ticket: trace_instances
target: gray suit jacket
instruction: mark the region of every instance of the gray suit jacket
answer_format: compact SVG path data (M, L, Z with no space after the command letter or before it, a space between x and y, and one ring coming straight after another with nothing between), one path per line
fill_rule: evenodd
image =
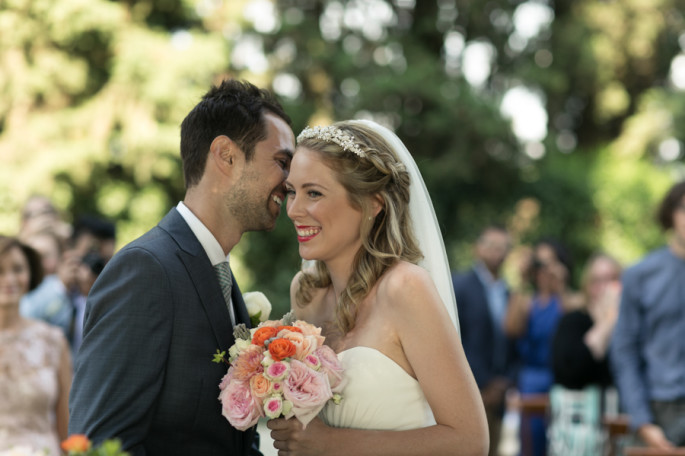
M119 438L132 456L149 455L179 456L198 455L240 455L259 454L253 447L256 431L240 432L231 427L221 413L218 385L228 366L212 363L212 355L218 349L227 351L234 341L229 314L216 275L207 255L183 218L174 207L156 227L118 252L101 273L88 298L83 343L75 361L75 373L70 398L70 434L83 433L97 443L108 438ZM249 318L239 289L235 281L232 293L237 321L249 324Z

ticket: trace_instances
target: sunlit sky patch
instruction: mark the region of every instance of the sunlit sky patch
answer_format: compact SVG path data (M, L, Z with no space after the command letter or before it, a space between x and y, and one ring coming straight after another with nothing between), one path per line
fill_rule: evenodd
M180 51L188 49L192 44L193 38L190 32L186 30L180 30L172 33L171 38L171 43L174 48Z
M681 143L675 138L668 138L661 142L658 147L658 151L660 158L666 161L674 161L681 156Z
M500 108L502 115L507 118L511 119L513 132L519 139L526 143L526 153L533 158L540 158L544 153L544 147L540 143L547 135L547 126L548 116L544 104L543 96L539 92L524 86L517 86L508 90L503 98ZM539 146L532 146L532 144L539 144Z
M255 73L264 73L268 68L268 62L263 50L263 43L260 36L248 34L243 34L236 43L232 53L232 60L234 65L238 68L244 68Z
M492 70L492 63L496 54L496 50L492 44L486 41L472 41L467 44L463 52L462 63L463 73L466 80L473 86L477 88L481 87L487 82Z
M302 89L301 82L295 75L288 73L280 73L274 77L273 86L274 91L277 95L291 99L295 99L300 96Z
M681 90L685 90L685 54L681 53L673 59L671 63L670 74L670 81L677 89Z
M270 0L252 0L245 8L243 14L246 19L252 22L254 28L257 32L270 34L276 32L280 27L280 23L278 15L274 5Z

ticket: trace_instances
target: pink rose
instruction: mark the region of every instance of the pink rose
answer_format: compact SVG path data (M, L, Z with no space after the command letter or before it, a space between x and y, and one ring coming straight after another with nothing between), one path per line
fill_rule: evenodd
M301 361L304 363L309 367L317 371L319 371L321 367L321 362L317 355L313 355L315 354L311 354L306 356L305 356L303 360Z
M283 394L285 398L293 404L292 412L305 427L319 412L325 404L332 396L332 392L327 378L325 374L317 372L310 368L300 361L292 360L290 367L290 372L288 377L283 384Z
M264 411L267 417L271 419L278 418L283 410L283 399L279 396L273 396L266 399L264 403Z
M262 414L262 408L259 402L257 402L251 393L249 383L232 379L225 386L221 391L219 398L222 404L222 414L229 422L234 427L239 430L244 431L255 425Z
M233 367L229 367L227 372L222 379L219 386L220 390L224 390L233 377L233 373L234 369Z
M276 361L267 367L264 373L266 377L270 380L274 382L278 382L282 380L286 377L289 368L287 362L281 361Z
M323 345L317 349L314 353L319 359L321 364L321 372L326 374L330 383L331 390L336 393L340 393L345 385L344 373L342 365L339 360L337 355L329 346Z

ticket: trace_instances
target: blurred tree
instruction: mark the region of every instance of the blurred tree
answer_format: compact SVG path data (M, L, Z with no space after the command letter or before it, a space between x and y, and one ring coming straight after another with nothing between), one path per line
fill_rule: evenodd
M506 223L522 243L548 234L569 243L578 264L593 250L604 247L628 263L662 239L647 215L670 181L682 176L685 105L684 0L565 1L369 0L222 0L0 0L0 230L7 232L18 228L18 208L31 193L48 193L67 214L93 213L117 220L121 244L144 232L184 195L178 151L178 127L182 119L211 83L228 76L241 77L276 91L293 120L296 134L305 126L354 117L372 118L393 127L415 156L429 187L453 265L461 269L470 262L468 246L482 225L493 222ZM250 233L232 256L244 290L262 289L274 303L276 316L288 307L287 284L299 266L297 245L291 224L283 214L274 233Z

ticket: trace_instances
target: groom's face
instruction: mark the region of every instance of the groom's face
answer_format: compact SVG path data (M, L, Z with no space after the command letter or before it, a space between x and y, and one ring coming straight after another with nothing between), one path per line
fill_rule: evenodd
M274 114L265 114L267 134L266 139L256 144L253 159L245 163L238 180L228 196L232 216L241 223L243 231L260 231L273 229L285 198L286 191L283 183L288 176L294 148L294 136L292 130L284 120Z

